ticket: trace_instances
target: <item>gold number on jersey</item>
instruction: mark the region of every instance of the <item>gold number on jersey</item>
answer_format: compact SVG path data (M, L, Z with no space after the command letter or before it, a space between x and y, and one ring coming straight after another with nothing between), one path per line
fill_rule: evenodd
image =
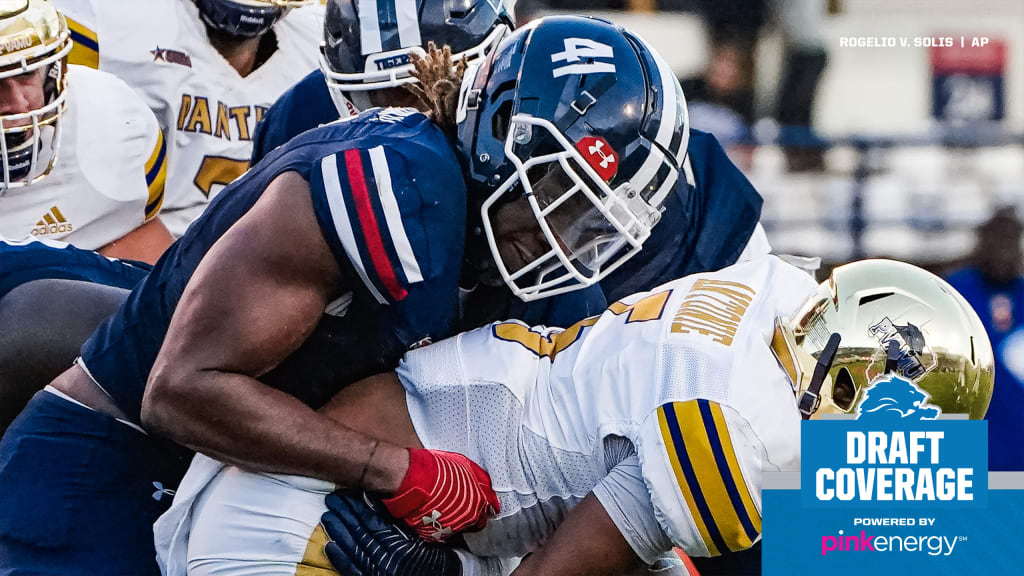
M592 316L576 323L563 331L547 335L534 331L530 327L518 322L504 322L495 325L492 330L494 336L498 339L518 343L540 357L547 357L553 360L558 353L564 350L580 339L585 328L596 324L601 316ZM672 290L666 290L646 297L633 304L628 305L621 302L614 302L607 310L616 315L626 314L625 323L644 322L660 319Z
M209 199L213 186L218 185L224 186L231 183L248 169L250 163L246 160L240 160L219 156L209 155L204 157L199 169L193 181L196 187L202 191L205 197Z

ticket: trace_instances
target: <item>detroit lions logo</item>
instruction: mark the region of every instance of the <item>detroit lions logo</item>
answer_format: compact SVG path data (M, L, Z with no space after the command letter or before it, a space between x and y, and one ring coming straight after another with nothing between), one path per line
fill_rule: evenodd
M893 377L877 380L865 390L865 394L857 409L858 418L871 422L889 423L905 420L927 420L936 419L941 413L941 409L928 403L930 395L908 379Z

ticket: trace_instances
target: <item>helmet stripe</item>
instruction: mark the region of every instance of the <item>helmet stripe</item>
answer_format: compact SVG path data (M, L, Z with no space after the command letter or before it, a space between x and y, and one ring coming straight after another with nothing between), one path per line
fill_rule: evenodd
M420 32L416 0L394 0L395 4L400 48L404 48L420 46L422 43Z
M382 51L382 40L378 15L377 0L357 0L357 4L360 28L360 32L361 52L363 56Z
M676 106L664 105L666 96L675 99L675 90L666 91L664 75L658 68L650 70L656 77L652 79L652 84L661 87L660 93L663 100L660 110L659 123L655 138L655 142L668 149L667 144L670 144L672 126L675 121ZM651 152L633 178L634 186L641 190L645 189L653 182L664 159L664 155L659 149L652 147Z
M645 49L641 56L647 55L656 65L649 70L652 75L652 85L658 86L661 102L659 108L660 116L654 142L662 148L652 147L650 154L645 160L631 181L638 190L644 190L658 181L663 164L666 161L678 168L682 162L688 137L688 128L685 124L685 103L681 104L678 83L668 65L657 53L641 40L636 39L642 43ZM648 200L654 206L659 206L667 195L678 176L670 177L672 183L668 185L663 181L654 196ZM671 160L662 153L662 149L673 155ZM684 129L678 129L682 123Z
M656 136L656 142L674 155L677 151L672 148L673 137L682 120L678 115L679 109L678 101L677 82L673 73L667 64L656 51L651 50L650 54L657 65L662 101L662 118Z
M669 194L674 188L679 176L679 171L671 169L668 163L664 163L663 168L661 172L665 173L663 177L659 174L662 183L656 192L649 200L650 205L657 207L661 206Z
M401 49L401 44L398 32L397 10L396 9L395 0L376 0L378 28L380 34L381 50L386 52Z

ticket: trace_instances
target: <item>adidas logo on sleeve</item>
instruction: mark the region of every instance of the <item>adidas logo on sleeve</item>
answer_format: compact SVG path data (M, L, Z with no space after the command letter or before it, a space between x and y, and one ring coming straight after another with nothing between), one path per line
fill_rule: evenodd
M43 236L55 234L65 234L72 231L72 224L68 222L56 205L53 205L36 224L31 233L34 236Z

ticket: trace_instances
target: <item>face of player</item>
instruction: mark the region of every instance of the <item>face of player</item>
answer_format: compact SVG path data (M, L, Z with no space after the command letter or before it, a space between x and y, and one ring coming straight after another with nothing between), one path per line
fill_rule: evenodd
M369 91L368 93L371 102L374 106L385 107L417 107L418 99L408 90L403 86L398 87ZM424 112L428 111L420 110Z
M500 207L493 221L494 234L499 253L510 273L514 273L546 252L550 249L525 196L519 198Z
M602 243L604 239L615 235L609 223L581 193L564 195L576 187L574 183L557 164L552 164L538 170L532 183L533 197L537 199L539 207L547 213L545 219L554 239L562 253L571 258L578 258L583 265L589 264L586 257L593 247ZM516 200L507 203L498 208L492 223L498 250L509 273L513 274L553 249L545 236L531 207L526 195L519 195ZM557 208L546 208L557 201Z
M44 81L47 67L45 67L28 73L0 79L0 116L5 116L25 113L42 108L45 104ZM6 127L31 124L31 119L26 118L9 123L5 122Z

